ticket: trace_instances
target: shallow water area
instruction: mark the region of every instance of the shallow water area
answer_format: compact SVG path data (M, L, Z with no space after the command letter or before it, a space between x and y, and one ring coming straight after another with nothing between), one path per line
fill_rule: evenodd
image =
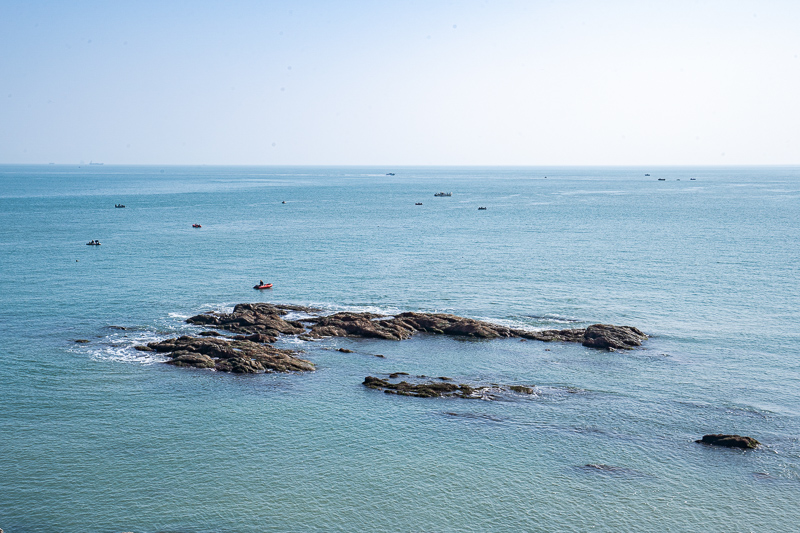
M790 531L800 519L800 365L795 357L800 319L800 218L800 168L423 168L75 167L0 166L0 314L4 384L0 425L0 526L6 533L63 531L409 531L694 530L699 524L724 523L732 531ZM651 336L641 349L608 353L571 344L506 339L476 340L421 334L404 341L332 338L311 342L286 335L275 346L299 350L318 370L301 374L236 375L167 366L160 355L134 350L134 346L204 330L184 320L203 311L231 311L235 303L260 301L392 315L403 311L446 312L524 329L561 329L604 323L636 326ZM365 376L387 377L398 371L416 380L449 377L454 383L532 386L533 394L496 392L479 399L401 397L363 387ZM752 435L764 445L755 451L719 449L693 443L705 433ZM251 289L259 278L274 285L268 292Z

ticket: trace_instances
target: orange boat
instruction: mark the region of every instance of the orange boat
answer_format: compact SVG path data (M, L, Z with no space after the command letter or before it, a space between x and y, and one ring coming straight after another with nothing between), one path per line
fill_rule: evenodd
M268 289L272 288L273 284L269 283L265 284L259 285L255 285L253 288L259 290Z
M192 227L195 228L200 228L203 227L199 224L192 224Z

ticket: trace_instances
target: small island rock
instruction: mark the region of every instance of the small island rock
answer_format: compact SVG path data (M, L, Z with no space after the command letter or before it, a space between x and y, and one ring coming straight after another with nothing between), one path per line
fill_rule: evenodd
M756 439L750 437L730 434L709 434L703 436L702 439L696 440L695 442L707 445L749 449L757 448L760 444Z
M582 342L583 346L604 349L629 349L641 345L643 341L647 339L647 336L635 327L627 326L618 326L602 324L597 324L587 327L584 333Z

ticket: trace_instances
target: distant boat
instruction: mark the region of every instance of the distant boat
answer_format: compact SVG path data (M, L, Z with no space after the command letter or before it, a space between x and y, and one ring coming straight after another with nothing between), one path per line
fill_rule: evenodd
M387 176L395 176L395 173L389 172L391 173L386 173Z
M282 204L286 204L286 201L282 201Z
M127 207L123 204L115 204L115 208L124 208Z
M690 178L690 181L694 181L697 179L695 178Z
M192 224L192 227L195 228L200 228L203 227L199 224Z
M418 206L423 205L421 202L418 202L414 204Z
M448 197L452 196L452 193L450 192L444 193L446 192L439 192L434 194L435 197Z
M102 243L96 240L93 240L85 244L92 246L98 246Z
M478 207L478 210L485 210L488 208L484 207Z
M272 288L273 284L269 283L265 283L267 284L258 284L253 287L254 289L259 290L268 289Z
M99 166L104 164L105 163L99 162L94 162L90 161L89 165L94 166Z
M656 180L660 181L664 181L667 179L663 178L659 178Z
M648 173L646 173L645 176L648 177L651 175Z

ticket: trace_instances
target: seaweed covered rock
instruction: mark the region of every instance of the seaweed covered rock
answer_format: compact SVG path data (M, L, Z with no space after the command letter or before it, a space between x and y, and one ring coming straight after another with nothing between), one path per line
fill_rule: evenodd
M221 371L241 373L308 371L314 370L314 366L308 361L295 357L296 352L276 348L267 344L262 344L248 340L233 340L217 338L181 336L181 337L147 344L148 349L164 354L172 359L166 363L178 366L201 368L213 368Z
M601 324L595 324L586 328L584 333L582 342L583 346L604 349L628 349L639 346L647 339L647 336L635 327L627 326L620 326Z
M695 442L708 445L737 448L750 449L756 448L761 444L755 439L750 437L730 434L710 434L702 436L702 439L696 440Z

